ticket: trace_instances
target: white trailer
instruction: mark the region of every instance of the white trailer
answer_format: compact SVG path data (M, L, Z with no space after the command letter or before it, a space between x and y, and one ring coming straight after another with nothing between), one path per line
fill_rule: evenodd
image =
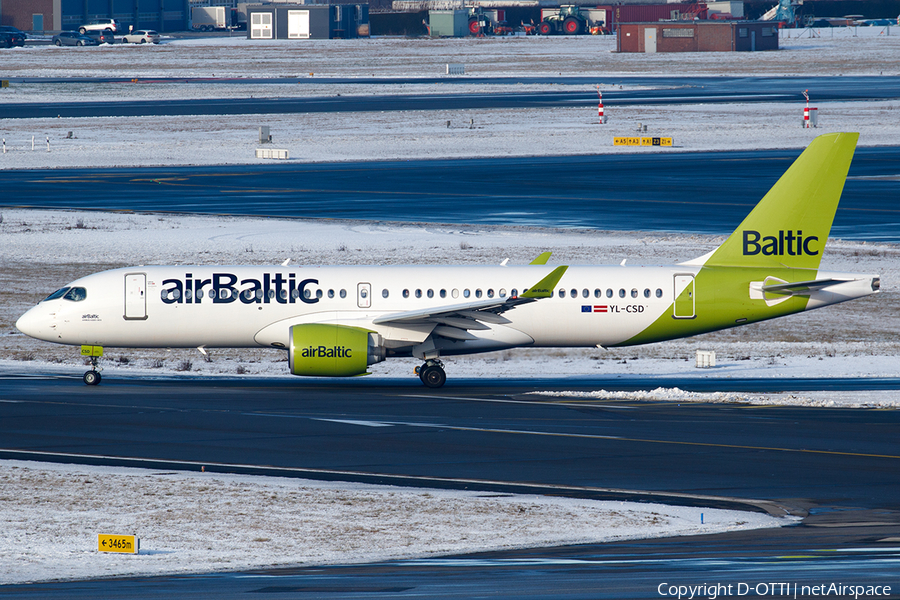
M212 31L218 29L227 29L230 25L230 8L218 6L216 7L192 7L192 28L201 31Z

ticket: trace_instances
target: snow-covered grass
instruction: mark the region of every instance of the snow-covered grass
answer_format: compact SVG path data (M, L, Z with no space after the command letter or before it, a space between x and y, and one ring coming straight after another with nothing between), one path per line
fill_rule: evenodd
M398 558L455 554L477 549L496 550L679 535L694 535L790 525L798 519L751 512L619 502L603 502L531 495L517 495L380 486L194 472L172 472L0 460L0 584L107 576L235 570L278 566L370 562ZM140 540L139 555L99 553L97 549L97 534L136 535Z
M871 28L822 30L821 36L784 39L780 51L751 53L618 54L612 37L599 36L462 39L421 39L389 38L260 42L228 37L176 40L157 46L118 45L93 48L24 47L5 51L0 77L129 77L137 83L15 83L0 92L0 102L95 101L355 95L481 93L557 89L593 91L595 86L574 86L563 83L524 85L464 83L414 83L402 85L316 83L316 77L440 77L446 63L465 63L469 75L455 78L519 76L593 76L602 89L617 89L619 75L841 75L900 76L900 27L889 36ZM424 158L517 156L633 152L634 148L612 146L614 136L633 135L641 122L650 135L674 137L676 147L668 151L803 147L819 132L860 131L862 146L894 144L900 137L899 102L817 102L815 86L810 85L812 104L818 108L820 129L802 130L802 103L730 104L653 106L620 106L605 102L606 126L597 125L597 108L497 109L168 117L3 119L0 110L0 136L6 140L8 153L0 155L0 169L31 168L254 163L260 125L270 126L276 148L288 149L292 161L308 162ZM304 76L304 83L192 84L152 81L156 77L279 78Z

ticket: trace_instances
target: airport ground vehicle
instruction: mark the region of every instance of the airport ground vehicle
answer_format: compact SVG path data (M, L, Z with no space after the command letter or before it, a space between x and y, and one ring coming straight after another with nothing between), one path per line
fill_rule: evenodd
M0 46L10 47L15 46L24 46L27 36L24 32L13 26L0 26Z
M672 266L548 266L549 251L527 265L434 265L268 266L185 265L135 266L98 272L68 283L24 314L15 325L24 334L49 342L82 346L81 355L91 358L94 367L83 376L87 385L100 383L96 362L106 346L132 348L277 348L285 351L292 375L344 377L364 375L370 365L392 358L414 358L424 362L415 370L425 387L440 388L447 381L441 357L487 352L518 347L612 347L637 345L687 337L794 314L878 293L880 275L832 272L819 268L858 138L857 133L834 133L817 136L723 244L704 255Z
M122 37L122 43L134 43L143 44L148 43L159 44L160 35L154 30L135 30Z
M58 34L53 36L51 42L57 46L96 46L101 43L97 40L75 31L63 31Z
M606 33L609 21L607 8L587 8L574 5L563 5L558 8L546 8L541 10L541 22L536 26L537 32L542 35L560 34L575 35L586 33Z
M193 7L191 12L192 24L193 29L201 31L211 31L219 29L227 29L231 24L231 9L226 7L216 6L210 7Z
M78 28L78 31L83 34L89 30L103 30L115 33L121 32L123 29L120 22L118 20L110 18L102 18L89 21L89 23L82 25Z
M88 30L84 35L91 38L96 40L101 44L105 43L109 44L113 44L116 42L116 38L112 32L104 30Z

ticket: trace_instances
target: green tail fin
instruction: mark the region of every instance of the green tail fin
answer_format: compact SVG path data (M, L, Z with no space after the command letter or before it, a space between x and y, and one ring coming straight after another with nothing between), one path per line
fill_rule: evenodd
M710 266L783 267L817 269L828 237L859 135L858 133L836 133L817 136L726 241L710 255L705 264Z

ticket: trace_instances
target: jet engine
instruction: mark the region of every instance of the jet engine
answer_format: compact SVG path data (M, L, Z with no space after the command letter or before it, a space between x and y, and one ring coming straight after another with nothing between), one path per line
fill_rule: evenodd
M303 324L290 327L289 365L291 374L305 376L331 376L336 377L366 375L368 365L385 360L385 352L382 338L378 333L362 328L329 324Z

